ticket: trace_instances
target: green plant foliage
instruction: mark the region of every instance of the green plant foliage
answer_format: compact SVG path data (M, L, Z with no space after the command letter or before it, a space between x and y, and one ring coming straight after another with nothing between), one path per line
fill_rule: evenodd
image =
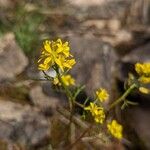
M38 34L38 28L40 24L42 21L42 16L37 14L34 14L30 15L32 14L25 16L23 20L22 18L23 22L22 20L16 27L15 25L14 31L16 38L16 39L20 46L24 51L27 54L32 52L33 49L34 51L35 45L37 45L39 41Z
M32 51L36 49L39 42L39 38L38 33L39 32L38 28L44 19L44 16L42 15L37 11L33 11L29 12L25 9L25 5L19 5L14 9L16 10L12 10L4 11L7 13L6 18L1 18L0 23L0 36L8 32L12 32L15 34L16 40L22 49L27 55L31 53L32 53ZM9 17L10 16L12 17Z

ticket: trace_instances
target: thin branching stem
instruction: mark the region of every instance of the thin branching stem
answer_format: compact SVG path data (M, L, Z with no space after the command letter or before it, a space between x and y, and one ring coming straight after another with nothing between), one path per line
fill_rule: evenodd
M133 84L125 91L123 95L113 102L110 106L108 110L112 109L113 108L121 102L125 100L125 99L133 90L133 89L137 88L137 85L135 83Z

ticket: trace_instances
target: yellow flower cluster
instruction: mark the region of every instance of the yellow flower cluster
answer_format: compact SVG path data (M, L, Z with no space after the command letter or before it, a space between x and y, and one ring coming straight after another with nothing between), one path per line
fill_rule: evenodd
M143 84L149 84L150 82L150 63L136 63L135 65L135 69L139 76L139 77L138 81ZM146 94L150 93L150 90L144 87L140 87L139 90L141 92L145 94Z
M139 90L141 93L148 94L150 93L150 90L147 88L143 87L139 87Z
M150 63L136 63L135 65L135 69L137 73L141 76L150 76Z
M44 41L42 49L42 52L39 60L38 61L39 64L38 67L39 70L43 70L44 71L50 69L52 67L57 66L62 70L60 71L64 72L64 69L71 69L72 67L75 63L75 59L71 58L73 57L70 53L70 47L68 46L68 42L63 43L61 40L62 39L59 39L55 41L50 41L48 40Z
M70 75L64 75L60 78L62 78L62 82L67 86L71 85L75 85L75 79Z
M107 126L108 130L114 137L118 139L122 139L123 136L122 131L123 133L123 128L121 124L120 126L119 122L118 124L116 120L112 120L112 122L108 123Z
M68 74L69 75L62 75L61 78L62 81L65 86L75 85L75 80L72 76ZM58 78L59 77L55 77L53 81L53 84L56 85L61 85L61 83Z
M105 120L105 116L104 109L103 108L98 106L94 103L91 102L89 106L84 108L85 110L89 110L94 118L95 122L98 123L103 124L104 120Z
M146 84L150 83L150 75L149 77L141 76L139 79L140 82Z
M101 88L97 90L96 93L97 98L102 102L106 101L109 97L109 96L108 92L104 89Z

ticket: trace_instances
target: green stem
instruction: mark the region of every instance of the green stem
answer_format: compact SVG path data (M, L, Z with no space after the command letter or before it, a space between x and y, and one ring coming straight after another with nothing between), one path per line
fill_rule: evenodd
M74 101L75 104L82 108L86 107L85 106L81 104L76 101Z
M130 94L133 89L137 88L137 85L136 84L132 84L125 92L124 94L111 104L108 110L112 109L114 107L121 102Z
M53 78L48 75L45 71L42 71L45 76L46 79L50 81L52 81Z
M64 89L67 96L69 100L70 101L74 100L73 99L72 93L70 91L67 87L63 82L60 75L58 68L56 66L55 70L58 76L58 78L61 84Z
M67 86L66 86L62 80L62 79L59 72L58 68L57 66L55 70L58 76L58 80L60 81L61 85L64 89L66 94L69 101L70 115L70 125L69 123L70 129L70 142L71 144L74 143L75 137L75 126L73 122L72 123L73 111L74 101L73 96L71 92Z
M84 105L81 104L75 101L75 97L73 96L71 92L63 82L60 76L58 69L56 68L57 67L53 68L56 72L58 76L59 81L60 81L62 86L64 89L68 99L69 99L69 104L71 109L73 103L74 103L79 106L79 107L84 108ZM50 78L50 77L44 70L43 73L45 76L47 80L51 81Z
M82 138L83 136L84 138L84 135L90 131L93 126L93 124L91 124L81 135L77 138L75 142L70 145L67 149L67 150L71 150Z

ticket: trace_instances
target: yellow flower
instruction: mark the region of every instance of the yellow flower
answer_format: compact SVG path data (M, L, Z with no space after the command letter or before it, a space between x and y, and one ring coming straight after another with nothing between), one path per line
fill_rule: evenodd
M141 93L148 94L150 93L150 90L144 87L139 87L139 90Z
M52 41L46 40L43 44L42 52L39 60L38 61L39 64L38 67L39 70L47 70L53 66L56 65L64 72L65 67L66 68L69 69L73 68L72 67L75 63L75 59L71 59L69 58L73 56L70 53L70 47L68 46L68 42L62 43L61 39L56 40L58 41Z
M150 76L150 63L142 63L144 64L140 63L136 63L135 65L135 69L137 73L141 76Z
M89 110L94 118L95 122L97 123L101 123L102 124L103 123L105 119L105 115L104 110L103 108L98 106L95 104L91 102L89 106L84 108L85 110Z
M63 44L61 40L62 39L58 39L56 42L56 44L58 48L57 47L57 52L61 53L59 52L61 52L67 57L69 57L70 53L70 51L69 53L70 47L68 46L68 42L66 42Z
M112 122L108 123L107 126L108 130L114 137L118 139L122 139L123 136L122 131L123 133L123 128L121 124L120 126L119 122L118 124L116 120L112 120Z
M69 75L64 75L62 76L61 77L62 81L66 86L75 85L75 79L71 77L73 76ZM55 77L53 81L53 84L56 85L60 85L61 87L61 83L58 78L59 77Z
M60 57L57 61L57 63L62 71L64 72L64 68L71 69L74 64L76 63L75 59L65 59L64 57Z
M97 112L98 107L95 103L91 102L89 103L91 104L83 109L88 110L91 112L92 115L96 114L95 113L96 110Z
M48 70L49 69L49 65L47 64L39 64L38 69L41 70Z
M56 85L61 85L59 81L58 77L55 77L53 80L53 84Z
M142 83L146 84L150 83L150 77L141 76L138 80Z
M71 85L75 85L75 81L74 78L71 77L71 75L63 75L61 78L63 83L67 86Z
M95 111L94 118L95 122L98 123L103 124L104 120L105 120L105 116L104 109L102 107L100 108L99 109Z
M135 69L136 71L139 75L138 81L142 84L150 84L150 63L144 63L142 64L138 63L135 65ZM150 93L150 89L146 88L141 85L141 87L139 87L139 90L141 93L148 94Z
M109 96L108 92L104 89L100 88L100 89L96 91L96 95L98 99L102 102L106 101L109 97Z

